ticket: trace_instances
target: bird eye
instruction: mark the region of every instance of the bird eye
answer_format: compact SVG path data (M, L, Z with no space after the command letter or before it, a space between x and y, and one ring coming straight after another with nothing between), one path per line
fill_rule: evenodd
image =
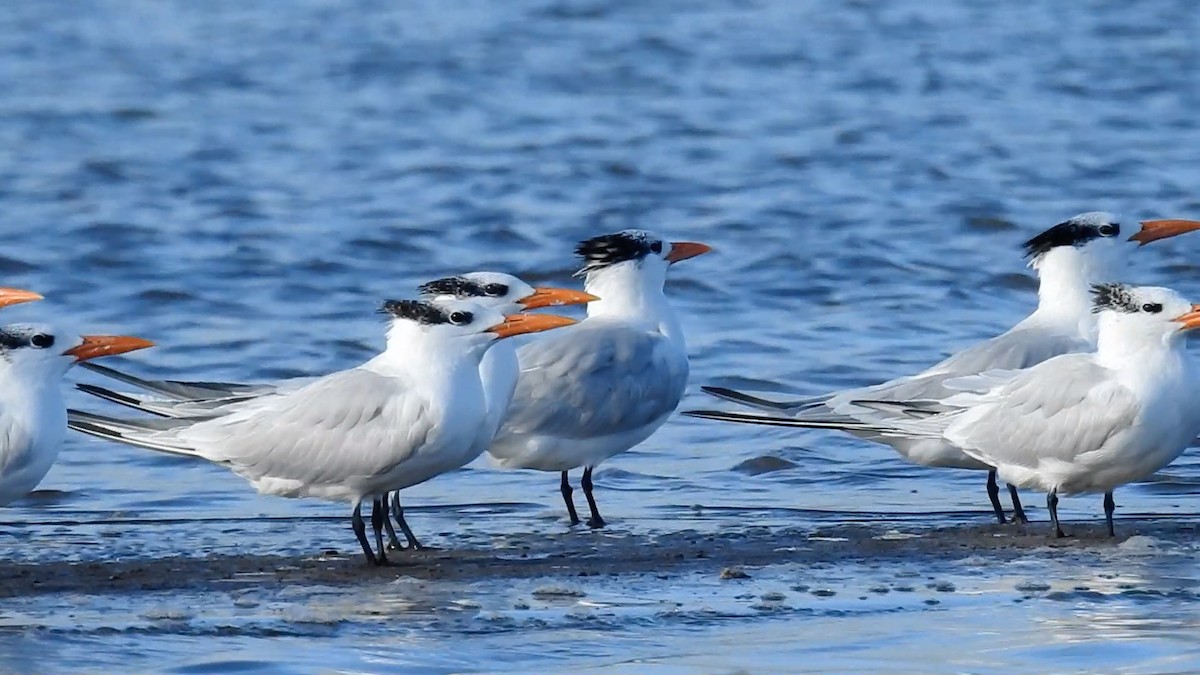
M1114 223L1112 224L1105 224L1099 227L1099 232L1102 236L1109 237L1119 234L1119 224Z
M661 241L656 241L651 244L650 249L653 253L657 254L661 254L663 249L663 245Z
M41 333L33 335L30 339L30 343L33 347L41 349L48 348L54 345L55 340L54 336L46 334L39 334Z
M1150 313L1158 313L1162 311L1163 307L1161 303L1147 303L1142 305L1142 311Z
M491 297L501 297L507 294L509 289L506 285L497 283L486 284L484 288L485 294Z
M470 323L473 319L472 313L463 311L456 311L451 313L449 317L450 322L456 325L465 325Z

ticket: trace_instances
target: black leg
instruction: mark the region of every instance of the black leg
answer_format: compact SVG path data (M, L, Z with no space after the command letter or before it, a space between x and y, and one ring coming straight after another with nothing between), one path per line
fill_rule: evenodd
M406 538L408 549L414 551L421 550L425 547L419 543L406 521L400 501L400 491L393 492L392 503L392 510L393 516Z
M361 545L368 564L375 565L377 561L370 544L366 536L366 531L365 524L361 515L361 502L355 505L352 516L352 528L358 540Z
M1047 506L1050 514L1056 537L1061 538L1066 537L1060 526L1057 512L1058 498L1055 491L1051 491L1047 496Z
M591 516L587 522L588 526L592 528L603 528L606 524L600 515L593 494L593 490L592 475L593 467L589 466L584 468L581 485L589 506Z
M1006 521L1003 507L999 498L999 487L997 483L997 473L995 469L989 470L986 488L988 496L990 500L999 523L1004 525Z
M385 515L383 521L384 527L387 533L389 542L387 546L387 550L401 550L405 547L399 540L393 527L391 522L391 518ZM386 493L383 500L384 507L386 510L387 498Z
M573 491L569 481L568 471L561 471L561 479L560 490L567 508L569 515L571 526L577 525L581 522L578 516L572 497Z
M1113 514L1115 510L1115 503L1113 497L1113 493L1110 491L1105 493L1104 500L1104 507L1108 532L1110 537L1115 537Z
M376 497L373 501L372 506L371 521L378 553L376 564L381 566L388 564L385 552L383 537L384 524L387 519L386 507L382 497Z
M1013 484L1008 484L1008 488L1013 506L1012 522L1015 524L1027 524L1029 520L1023 509L1017 488Z

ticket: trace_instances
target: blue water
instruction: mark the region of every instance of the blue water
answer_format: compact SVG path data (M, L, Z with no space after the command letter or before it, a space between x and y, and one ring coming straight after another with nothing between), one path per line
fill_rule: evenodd
M712 244L718 252L674 267L669 291L683 318L694 370L686 408L709 403L697 388L706 381L812 393L906 374L1013 323L1032 307L1035 286L1018 250L1024 238L1081 210L1116 210L1127 228L1143 217L1197 217L1200 179L1197 14L1191 1L996 4L983 1L795 2L788 0L435 2L119 2L10 4L0 16L0 282L41 291L48 301L5 312L5 320L53 320L69 329L140 334L160 344L119 364L151 376L255 381L326 372L361 362L383 343L377 304L437 275L477 269L509 270L530 281L569 284L575 240L631 226ZM1134 578L1147 595L1073 591L1091 576L1043 551L1002 566L987 559L940 569L938 579L958 579L956 594L926 590L902 602L869 600L897 572L860 563L814 571L779 566L752 576L767 594L776 578L789 609L766 613L712 577L594 581L581 599L527 603L530 588L487 581L445 588L423 581L418 608L404 604L409 582L254 598L200 592L124 598L87 591L0 603L0 654L18 669L274 670L557 669L612 666L660 672L856 668L979 670L1006 663L1049 670L1196 668L1194 564L1168 545L1131 553L1105 547L1088 560L1096 574ZM648 537L685 528L807 527L886 515L912 527L988 521L979 474L914 468L885 450L835 435L735 427L676 417L644 445L597 471L598 498L615 531ZM260 497L226 470L73 436L37 496L4 510L0 554L9 561L155 559L178 555L354 551L343 505ZM436 546L565 529L554 475L492 472L484 462L410 490L412 525ZM1190 453L1153 480L1118 491L1119 512L1196 520L1200 465ZM1199 298L1197 239L1182 238L1133 253L1128 280L1164 284ZM1095 522L1100 500L1074 497L1061 505L1066 522ZM781 470L753 476L734 467L766 456L784 459ZM795 578L815 574L836 596L790 591ZM1049 579L1054 589L1028 595L1015 587L1028 578ZM1028 495L1034 520L1046 519L1038 495Z

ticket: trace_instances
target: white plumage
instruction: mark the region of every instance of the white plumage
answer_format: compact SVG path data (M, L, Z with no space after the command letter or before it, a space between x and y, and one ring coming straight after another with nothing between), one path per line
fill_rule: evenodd
M61 390L63 376L74 363L96 357L119 354L151 346L151 342L126 336L83 336L64 341L57 338L51 327L36 325L11 325L0 329L0 505L5 505L28 494L36 488L57 459L67 427L67 414Z
M708 246L689 242L668 243L646 231L630 230L583 241L575 251L583 260L586 291L600 298L588 305L588 317L577 326L519 348L520 377L506 419L487 451L498 466L562 472L560 486L572 525L579 522L566 472L584 466L582 485L591 510L590 526L604 526L593 496L591 474L596 465L641 443L662 425L680 402L687 383L688 362L683 332L663 290L669 265L710 251Z
M1124 254L1134 245L1120 240L1120 224L1112 213L1094 212L1079 214L1029 239L1024 246L1039 279L1038 305L1034 312L1003 334L967 348L920 373L879 384L796 401L776 402L721 387L704 387L708 393L767 412L763 414L719 411L687 411L693 416L752 424L838 429L868 440L887 444L913 463L933 467L988 470L988 494L999 523L1006 522L992 467L943 438L909 438L881 435L861 425L887 422L896 409L879 403L943 399L954 392L946 384L953 379L997 369L1024 369L1058 355L1091 350L1095 344L1096 326L1089 293L1091 284L1110 280L1113 269L1120 269ZM1200 229L1200 223L1173 220L1147 222L1128 240L1139 245ZM1015 488L1010 484L1016 522L1026 520Z
M487 408L480 370L482 356L497 338L533 332L574 323L568 319L551 315L504 316L479 304L461 301L434 302L402 301L384 303L392 318L385 352L360 366L305 382L299 387L286 386L243 395L240 400L210 408L200 416L153 420L119 420L71 410L70 426L82 432L159 451L199 457L226 466L250 482L260 493L291 497L313 497L354 503L354 528L369 562L386 563L382 548L382 514L377 511L372 517L380 555L373 555L360 514L362 500L379 498L389 491L403 489L467 464L483 451L491 435L485 424Z
M1200 431L1200 373L1186 354L1181 335L1200 326L1200 305L1192 305L1169 288L1131 287L1113 284L1097 286L1097 305L1100 310L1098 343L1094 352L1062 355L1022 371L995 371L947 383L960 392L936 403L915 401L888 421L878 420L873 431L895 438L943 438L984 464L995 467L1001 477L1012 484L1047 492L1056 533L1062 536L1056 517L1057 493L1106 493L1106 517L1112 535L1112 490L1121 485L1146 478L1176 459Z

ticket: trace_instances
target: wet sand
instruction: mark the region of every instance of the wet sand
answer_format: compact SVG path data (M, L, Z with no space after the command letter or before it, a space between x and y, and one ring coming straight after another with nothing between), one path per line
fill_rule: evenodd
M976 557L999 562L1018 558L1083 553L1102 554L1138 537L1158 545L1191 546L1200 531L1200 521L1192 517L1118 520L1118 537L1108 538L1101 523L1065 524L1072 537L1051 539L1046 522L1026 525L975 525L922 528L907 524L874 523L821 527L813 529L756 527L713 533L686 530L656 535L595 532L592 536L531 534L496 536L489 542L472 541L454 549L390 552L390 567L366 566L360 555L328 550L310 555L204 555L80 562L0 563L0 597L10 598L49 593L123 594L170 590L207 591L249 585L261 588L301 585L348 586L403 579L471 582L539 577L568 578L710 574L731 578L753 576L755 567L862 562L907 564L925 559L946 562Z

